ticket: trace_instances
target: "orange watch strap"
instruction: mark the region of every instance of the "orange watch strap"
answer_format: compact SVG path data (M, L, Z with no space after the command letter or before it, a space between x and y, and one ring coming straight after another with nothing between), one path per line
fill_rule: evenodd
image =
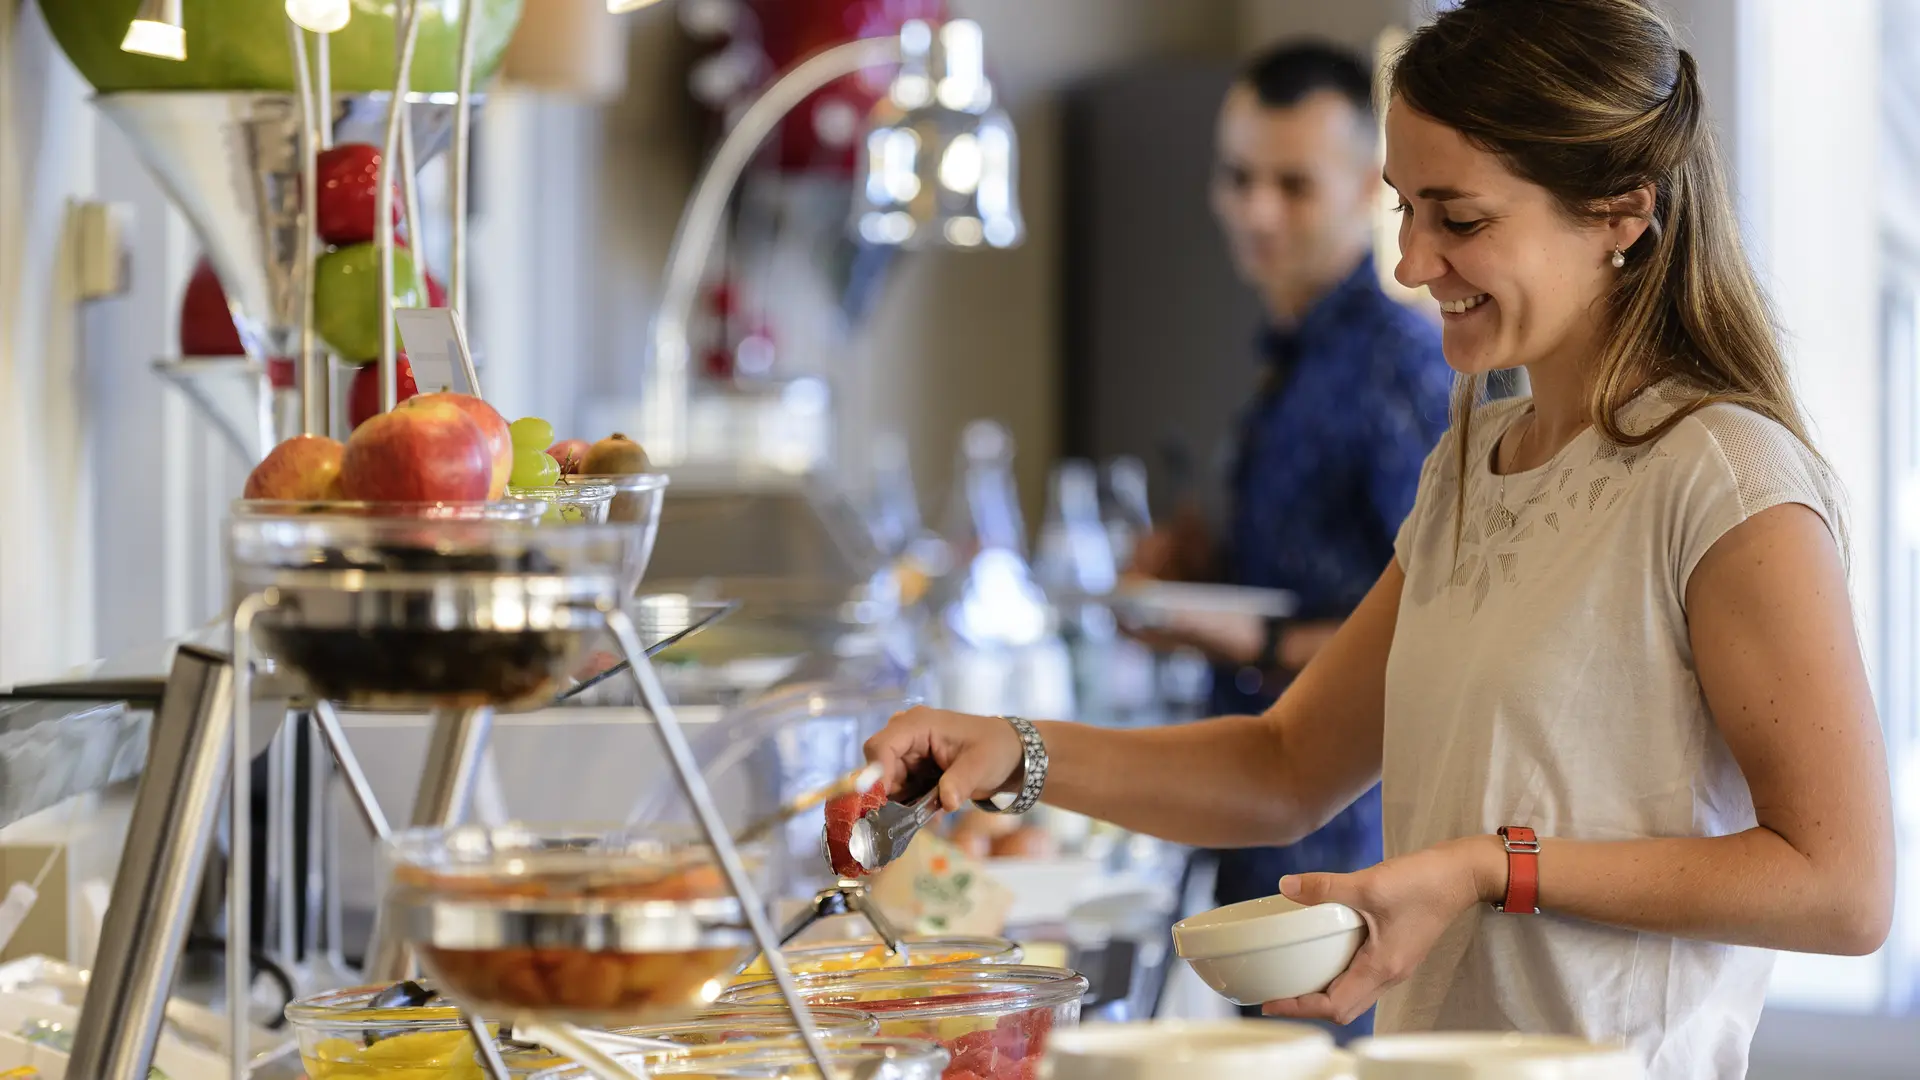
M1494 905L1496 911L1515 914L1539 914L1538 900L1539 872L1538 862L1539 842L1533 829L1519 826L1507 826L1497 830L1508 858L1508 883L1503 901Z

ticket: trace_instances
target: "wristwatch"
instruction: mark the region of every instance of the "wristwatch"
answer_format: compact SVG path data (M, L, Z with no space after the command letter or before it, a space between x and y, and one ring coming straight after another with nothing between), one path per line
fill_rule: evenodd
M1265 620L1265 631L1262 652L1257 668L1267 671L1282 671L1287 670L1280 657L1280 647L1291 620L1279 616Z
M1023 746L1023 768L1021 788L1017 794L1004 792L987 799L975 800L974 805L987 813L1026 814L1039 802L1047 776L1049 760L1044 741L1034 724L1022 718L1013 716L1002 716L1014 729Z
M1538 886L1539 882L1538 859L1540 847L1536 834L1532 829L1519 826L1506 826L1498 830L1508 861L1508 884L1503 900L1492 905L1495 911L1511 914L1539 914L1538 901Z

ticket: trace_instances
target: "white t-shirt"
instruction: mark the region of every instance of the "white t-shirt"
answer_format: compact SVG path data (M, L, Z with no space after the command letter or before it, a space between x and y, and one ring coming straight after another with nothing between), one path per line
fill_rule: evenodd
M1531 403L1517 399L1482 407L1471 425L1465 514L1455 558L1456 434L1450 432L1426 463L1415 505L1395 544L1406 579L1387 671L1383 774L1384 840L1388 858L1511 824L1530 826L1543 837L1605 839L1724 835L1756 825L1750 790L1709 712L1695 671L1684 605L1688 577L1711 546L1733 527L1768 507L1796 501L1837 522L1834 480L1789 430L1749 410L1721 403L1699 411L1650 444L1620 448L1589 428L1540 468L1500 477L1490 468L1494 446ZM1451 925L1414 976L1382 999L1381 1030L1519 1030L1628 1040L1646 1056L1652 1080L1739 1080L1766 991L1772 959L1767 951L1639 933L1555 916L1501 915L1479 906ZM1693 394L1671 379L1644 392L1621 412L1623 430L1647 432Z

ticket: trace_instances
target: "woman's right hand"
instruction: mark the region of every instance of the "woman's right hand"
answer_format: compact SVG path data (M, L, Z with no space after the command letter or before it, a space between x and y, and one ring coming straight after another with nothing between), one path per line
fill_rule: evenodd
M909 776L930 761L940 769L939 794L943 810L958 811L974 800L1017 789L1024 760L1023 746L1008 720L916 706L893 716L882 731L867 741L864 748L867 759L884 767L888 792L899 791Z

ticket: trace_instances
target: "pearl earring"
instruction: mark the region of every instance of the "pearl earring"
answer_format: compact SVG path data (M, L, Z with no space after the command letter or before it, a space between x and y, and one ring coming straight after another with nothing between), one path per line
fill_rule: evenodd
M1624 250L1620 248L1616 248L1612 253L1609 261L1612 267L1616 269L1623 268L1626 262Z

